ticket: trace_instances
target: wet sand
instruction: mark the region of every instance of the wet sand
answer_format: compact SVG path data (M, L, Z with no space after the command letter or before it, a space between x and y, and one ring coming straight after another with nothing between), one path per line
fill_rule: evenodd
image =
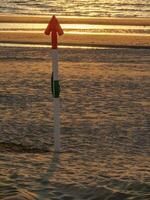
M103 46L116 47L123 47L150 48L150 18L113 18L83 17L61 17L61 16L57 18L62 25L65 34L58 38L59 44L63 45L82 46L95 46L99 47ZM36 44L50 44L50 37L44 35L44 31L50 18L51 17L45 16L38 16L10 15L0 15L0 43L13 43Z
M67 33L58 39L60 44L63 45L77 45L86 46L84 45L91 46L99 46L97 47L104 46L110 46L117 47L115 46L122 47L138 47L136 48L142 47L149 48L150 46L150 34L129 34L109 33L85 33L77 32L79 33L74 32L71 33ZM22 43L29 44L27 43L34 44L50 44L50 37L45 37L42 31L29 31L28 32L20 31L19 33L16 31L0 31L0 42L13 43Z
M51 50L47 48L25 47L0 47L1 52L0 57L0 125L0 158L0 199L16 195L29 200L35 199L70 200L88 200L149 200L150 183L149 181L150 151L149 147L150 143L149 128L149 99L150 53L149 49L121 49L112 48L92 49L88 50L84 49L59 49L60 59L61 101L61 141L63 154L55 154L53 150L53 118L52 97L50 93L51 57Z
M133 18L134 17L126 18L120 17L116 18L112 17L84 17L62 16L58 16L58 19L61 24L74 24L78 23L83 24L100 24L119 25L140 25L149 26L150 24L150 18L139 17ZM15 14L9 15L5 14L1 14L0 17L0 22L16 23L20 22L21 23L48 23L50 19L50 16L30 15L13 15Z

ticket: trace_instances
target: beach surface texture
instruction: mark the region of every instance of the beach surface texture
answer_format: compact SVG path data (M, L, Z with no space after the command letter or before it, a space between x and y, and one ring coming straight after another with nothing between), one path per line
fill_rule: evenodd
M53 105L50 84L51 70L51 57L50 40L43 33L43 27L45 28L46 22L40 22L40 26L26 22L22 16L22 22L17 22L21 18L13 17L11 24L6 16L1 18L0 35L0 199L44 200L150 200L150 149L149 110L150 106L149 97L150 64L149 33L150 29L148 24L134 24L124 25L102 24L94 23L86 27L86 23L70 26L66 22L62 23L66 33L60 41L59 54L59 71L61 87L61 138L62 154L55 153L53 145ZM97 30L97 26L102 27Z

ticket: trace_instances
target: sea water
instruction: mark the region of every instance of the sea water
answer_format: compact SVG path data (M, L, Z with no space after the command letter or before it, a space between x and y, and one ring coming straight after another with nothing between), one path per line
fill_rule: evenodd
M149 17L150 15L150 1L148 0L93 0L59 0L6 0L0 0L0 13L21 14L45 15L54 14L66 16L83 16L112 17Z

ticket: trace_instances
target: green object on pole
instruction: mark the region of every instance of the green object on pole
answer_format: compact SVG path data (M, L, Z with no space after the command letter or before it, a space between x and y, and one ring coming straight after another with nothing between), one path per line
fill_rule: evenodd
M55 80L54 82L53 80L54 85L54 89L52 90L54 90L53 94L54 98L59 98L60 92L60 87L59 80Z
M59 80L53 80L53 73L52 71L51 82L51 91L54 98L59 98L60 92L60 87Z

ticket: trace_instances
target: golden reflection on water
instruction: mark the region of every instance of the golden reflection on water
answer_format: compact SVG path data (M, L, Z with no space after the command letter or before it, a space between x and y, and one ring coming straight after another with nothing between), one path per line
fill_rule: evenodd
M143 29L150 30L150 27L148 26L139 26L123 25L101 25L85 24L61 24L62 28L67 29L89 29L94 29L95 31L99 29L109 29L107 28L116 29ZM45 28L46 26L46 24L41 23L37 24L27 23L0 23L0 30L12 30L17 29L17 30L21 29L26 30L31 29L40 30Z
M40 29L46 29L44 28L48 25L42 23L40 24L35 24L19 23L1 23L0 28L0 29L5 30L3 29L7 30L11 30L18 29L16 30L23 29L23 30L30 29L38 29L42 30ZM65 29L95 29L95 30L100 28L102 26L100 25L80 24L62 24L62 27Z

